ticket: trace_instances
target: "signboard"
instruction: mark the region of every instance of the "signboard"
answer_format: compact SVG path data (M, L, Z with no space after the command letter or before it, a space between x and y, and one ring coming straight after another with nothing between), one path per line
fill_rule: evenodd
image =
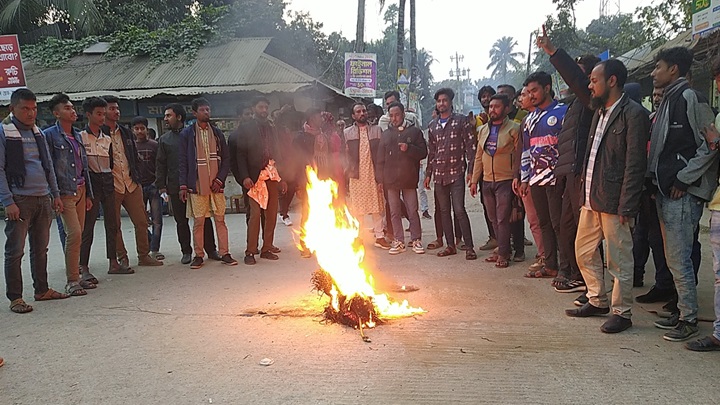
M374 98L376 94L377 84L377 58L376 54L368 53L345 53L345 86L344 93L349 97L365 97Z
M17 35L0 35L0 100L9 100L12 92L19 88L26 87L24 72L20 54L20 50Z
M692 35L698 35L704 33L720 26L720 0L694 0L691 2L692 12Z

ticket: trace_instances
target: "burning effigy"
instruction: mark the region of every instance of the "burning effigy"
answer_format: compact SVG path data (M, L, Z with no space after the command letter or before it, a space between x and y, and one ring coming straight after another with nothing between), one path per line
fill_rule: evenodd
M303 247L313 253L317 260L320 269L313 273L312 280L314 289L328 297L330 301L324 311L325 319L360 329L373 327L386 320L411 316L426 312L421 308L411 307L407 301L397 302L384 293L375 290L373 277L364 266L365 251L362 243L358 243L359 233L359 222L353 217L345 204L339 203L337 198L338 186L333 180L320 180L315 170L308 166L307 171L307 194L309 210L307 220L301 228L300 237Z

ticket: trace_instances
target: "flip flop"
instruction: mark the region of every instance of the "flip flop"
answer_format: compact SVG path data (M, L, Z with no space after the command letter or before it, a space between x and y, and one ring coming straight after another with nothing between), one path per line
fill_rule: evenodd
M541 268L541 269L534 271L530 271L525 274L524 277L529 278L553 278L557 276L557 271L545 269L546 268Z
M443 246L443 243L436 240L429 243L426 248L429 250L434 250L439 248Z
M58 292L52 289L48 289L45 293L39 294L35 294L34 297L35 301L43 301L54 300L65 299L70 297L70 295Z
M492 255L485 258L484 261L490 263L496 263L498 260L498 256L496 255Z
M503 259L498 259L495 264L495 267L498 268L505 268L509 267L509 260Z
M437 253L437 256L440 257L446 257L448 256L457 254L457 250L455 248L451 247L446 247L445 249Z
M122 267L117 267L117 268L109 270L107 274L118 275L126 275L133 274L135 273L134 269L130 268Z

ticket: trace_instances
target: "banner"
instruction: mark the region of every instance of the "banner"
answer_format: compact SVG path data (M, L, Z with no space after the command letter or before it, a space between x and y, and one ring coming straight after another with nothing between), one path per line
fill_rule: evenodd
M0 35L0 100L10 100L11 93L19 88L26 87L25 77L22 63L17 35Z
M345 53L345 86L344 93L349 97L364 97L373 98L376 96L377 82L377 59L376 54L368 53Z
M692 34L697 35L716 28L720 25L720 0L694 0L691 5L692 7Z

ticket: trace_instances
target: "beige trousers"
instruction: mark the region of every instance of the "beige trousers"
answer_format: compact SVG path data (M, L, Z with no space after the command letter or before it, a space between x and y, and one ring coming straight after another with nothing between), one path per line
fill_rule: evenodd
M133 192L126 192L122 194L115 192L115 214L117 219L118 229L116 240L116 250L118 259L122 258L128 254L123 240L120 213L121 206L125 208L134 226L136 245L138 257L146 257L149 253L148 224L148 219L143 198L142 187L138 185Z
M82 241L82 235L85 221L86 205L86 190L85 185L78 186L76 195L61 197L63 203L64 209L60 215L66 235L65 252L66 277L68 283L79 281L79 270L80 252Z
M608 299L604 281L603 263L598 250L599 243L606 241L606 252L608 271L614 278L614 282L611 305L612 313L630 319L633 299L632 293L634 265L632 251L633 244L630 224L620 224L620 216L593 211L583 206L581 210L575 245L578 265L588 288L587 294L590 304L597 307L608 307Z

